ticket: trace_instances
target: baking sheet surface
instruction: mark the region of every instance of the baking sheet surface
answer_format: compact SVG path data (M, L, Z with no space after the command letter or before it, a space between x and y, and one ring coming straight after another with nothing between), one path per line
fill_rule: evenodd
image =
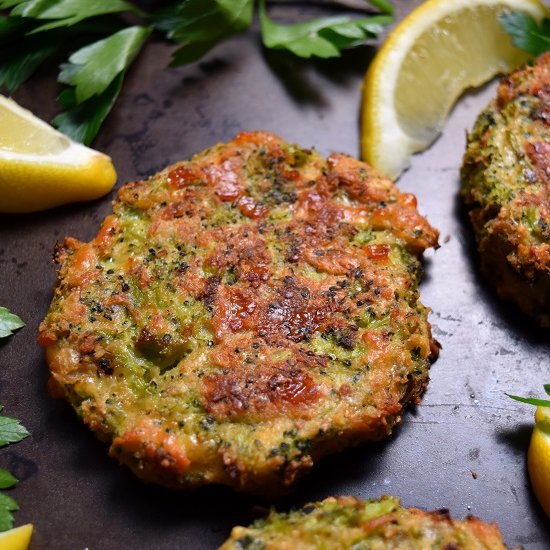
M328 496L349 494L367 498L389 493L401 498L404 505L430 509L447 508L459 519L469 514L499 523L508 546L524 545L527 550L550 548L550 525L528 488L525 459L534 408L511 401L504 393L542 393L542 384L550 381L549 337L510 307L501 304L479 276L471 233L456 193L465 132L494 93L494 84L461 98L437 144L417 158L399 182L401 189L417 194L420 209L441 232L441 249L427 253L421 300L430 307L434 334L443 346L440 357L431 369L431 382L421 405L406 415L404 423L389 440L325 459L296 489L292 495L274 503L282 509ZM110 211L111 196L94 202L60 208L39 214L0 217L0 304L19 314L28 325L6 342L0 343L0 400L7 414L19 417L33 435L23 442L0 451L0 466L7 467L22 481L11 493L21 506L15 523L35 523L32 549L212 549L223 542L233 525L247 523L272 503L216 487L188 494L147 486L107 456L107 450L77 419L67 403L51 399L46 393L47 369L41 350L36 343L37 328L49 305L56 274L51 259L52 247L67 234L86 241L96 233L103 217ZM160 42L151 43L136 62L118 103L94 146L112 155L122 183L143 177L244 130L262 129L325 154L335 151L359 155L358 120L361 80L374 49L362 48L346 53L342 60L307 62L279 53L262 51L255 29L220 45L197 64L166 71L172 47ZM50 77L38 76L14 97L47 121L54 113L55 82ZM301 9L293 4L278 8L279 14L298 18ZM397 1L399 18L420 2Z

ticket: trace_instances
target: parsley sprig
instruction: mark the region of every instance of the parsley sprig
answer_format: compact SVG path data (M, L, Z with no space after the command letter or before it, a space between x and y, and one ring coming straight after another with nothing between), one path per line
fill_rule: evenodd
M352 19L348 17L336 17L320 19L291 25L283 25L274 23L267 15L265 4L265 0L260 0L260 18L263 42L264 46L268 48L289 50L297 56L307 58L314 56L324 58L339 57L341 50L363 42L369 38L373 38L383 30L383 26L391 22L391 17L382 15L375 17Z
M0 415L0 448L20 441L29 435L27 431L16 418ZM16 502L11 497L0 491L0 532L13 528L13 512L17 511L19 508ZM6 338L12 335L15 330L22 328L25 324L18 316L12 313L6 307L0 307L0 338ZM18 481L11 473L0 467L0 489L9 489L16 485ZM0 413L4 408L0 406Z
M173 55L171 66L178 66L196 61L221 41L233 35L244 31L251 25L253 17L254 0L189 0L181 2L174 2L165 10L158 15L156 26L165 33L168 38L180 45Z
M0 0L0 87L12 93L43 65L65 59L59 67L58 80L62 88L57 100L63 111L54 119L54 124L73 139L90 145L113 106L121 90L126 73L153 32L159 32L178 46L173 55L171 65L176 66L196 61L221 41L248 28L253 20L255 8L259 8L263 44L266 48L285 49L300 57L337 57L343 49L355 46L376 35L392 20L393 6L388 0L365 0L382 14L372 17L352 18L345 16L318 19L297 24L278 24L269 18L264 0L180 0L170 2L160 10L149 13L137 8L134 3L120 0Z
M5 307L0 307L0 338L4 338L12 335L14 331L25 326L25 323L16 315L12 313Z
M520 402L525 403L532 405L546 407L550 407L550 400L546 399L532 398L528 398L520 396L508 394L506 393L507 396L515 400ZM547 395L550 396L550 384L546 384L543 386Z
M550 50L550 19L543 19L540 25L528 14L521 12L505 12L499 16L499 20L506 33L512 37L512 41L515 46L537 56L545 52Z
M29 433L16 418L0 415L0 448L18 442L27 437ZM14 520L13 512L17 511L19 507L13 498L8 495L4 492L0 492L0 532L12 529ZM10 472L0 467L0 489L9 489L15 486L19 481ZM0 406L0 413L4 408Z

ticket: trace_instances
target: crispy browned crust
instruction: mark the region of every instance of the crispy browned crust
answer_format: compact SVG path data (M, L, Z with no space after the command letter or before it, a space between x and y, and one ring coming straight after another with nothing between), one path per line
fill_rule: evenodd
M266 519L258 520L248 527L234 527L229 539L221 546L219 550L236 550L244 548L267 550L344 550L352 548L366 548L374 550L426 550L505 550L498 527L470 516L463 520L452 520L447 510L427 512L414 508L405 508L400 505L399 500L393 497L383 497L379 500L360 500L353 497L331 497L319 502L307 504L304 508L285 513L271 513Z
M462 193L471 210L470 215L475 230L479 248L483 273L496 287L501 297L515 302L525 313L535 316L542 326L550 326L550 52L538 58L535 64L517 71L504 78L499 87L497 97L481 114L469 138L462 173Z
M341 154L324 159L313 151L296 148L269 134L252 131L171 167L147 180L124 185L97 237L88 244L69 238L55 251L60 267L57 289L48 315L41 327L40 342L46 349L53 392L69 400L87 425L111 445L109 452L145 480L177 487L221 483L252 491L275 492L284 490L322 454L388 435L400 420L406 403L418 401L428 380L428 365L437 352L417 289L421 270L418 258L426 247L437 245L437 233L418 212L413 195L399 193L394 184L364 164Z

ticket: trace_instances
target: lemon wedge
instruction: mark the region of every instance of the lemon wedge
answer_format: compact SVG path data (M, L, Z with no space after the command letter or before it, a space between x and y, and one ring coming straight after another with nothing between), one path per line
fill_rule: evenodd
M26 550L29 546L33 530L33 524L27 524L22 526L11 529L0 533L0 548L3 550Z
M364 160L395 179L408 167L411 155L428 147L439 135L450 110L458 98L467 88L478 86L500 73L508 72L524 63L530 56L512 45L511 39L500 26L496 16L506 10L526 12L539 22L549 12L539 0L428 0L419 6L392 31L373 61L364 79L362 113L362 155Z
M0 95L0 212L20 213L37 211L72 202L95 199L109 192L116 181L116 173L110 157L74 142L10 99Z
M533 432L528 453L528 469L532 487L535 494L546 514L550 517L550 407L538 407L535 416L536 423Z

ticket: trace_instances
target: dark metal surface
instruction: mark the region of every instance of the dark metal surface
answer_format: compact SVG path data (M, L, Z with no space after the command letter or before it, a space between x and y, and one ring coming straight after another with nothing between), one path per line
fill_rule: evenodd
M388 493L400 497L405 505L431 509L447 507L456 518L471 514L499 523L508 545L540 550L550 547L550 524L529 491L525 460L533 413L532 407L511 401L503 393L541 393L542 384L550 381L549 334L536 330L529 321L498 301L492 291L480 280L470 231L458 199L458 169L464 147L464 132L493 93L494 86L462 98L440 139L430 150L414 159L412 168L399 180L400 188L417 194L421 211L441 230L441 249L428 253L422 301L431 307L434 333L443 346L422 405L407 414L403 426L385 443L364 447L324 460L292 495L275 503L282 509L330 495L351 494L366 498ZM93 236L110 208L110 197L91 203L63 207L42 214L0 217L0 304L19 314L28 326L0 346L0 401L8 413L21 419L33 436L0 452L0 465L9 467L22 480L12 493L22 508L16 515L16 524L35 523L32 549L212 549L222 542L234 524L250 522L258 508L272 504L223 489L208 489L191 494L177 493L145 485L107 456L106 449L77 419L67 404L52 400L46 393L47 369L36 339L38 325L47 310L55 278L50 256L55 242L70 234L85 241ZM280 54L262 52L255 30L220 45L199 64L175 70L165 70L171 48L160 42L150 44L135 64L118 104L94 146L112 155L122 182L142 177L245 129L264 129L326 154L337 151L358 155L358 117L361 78L373 52L368 47L349 52L339 61L305 63ZM54 80L39 76L15 97L47 120L53 115ZM399 17L419 2L399 1ZM291 4L278 10L298 10Z

